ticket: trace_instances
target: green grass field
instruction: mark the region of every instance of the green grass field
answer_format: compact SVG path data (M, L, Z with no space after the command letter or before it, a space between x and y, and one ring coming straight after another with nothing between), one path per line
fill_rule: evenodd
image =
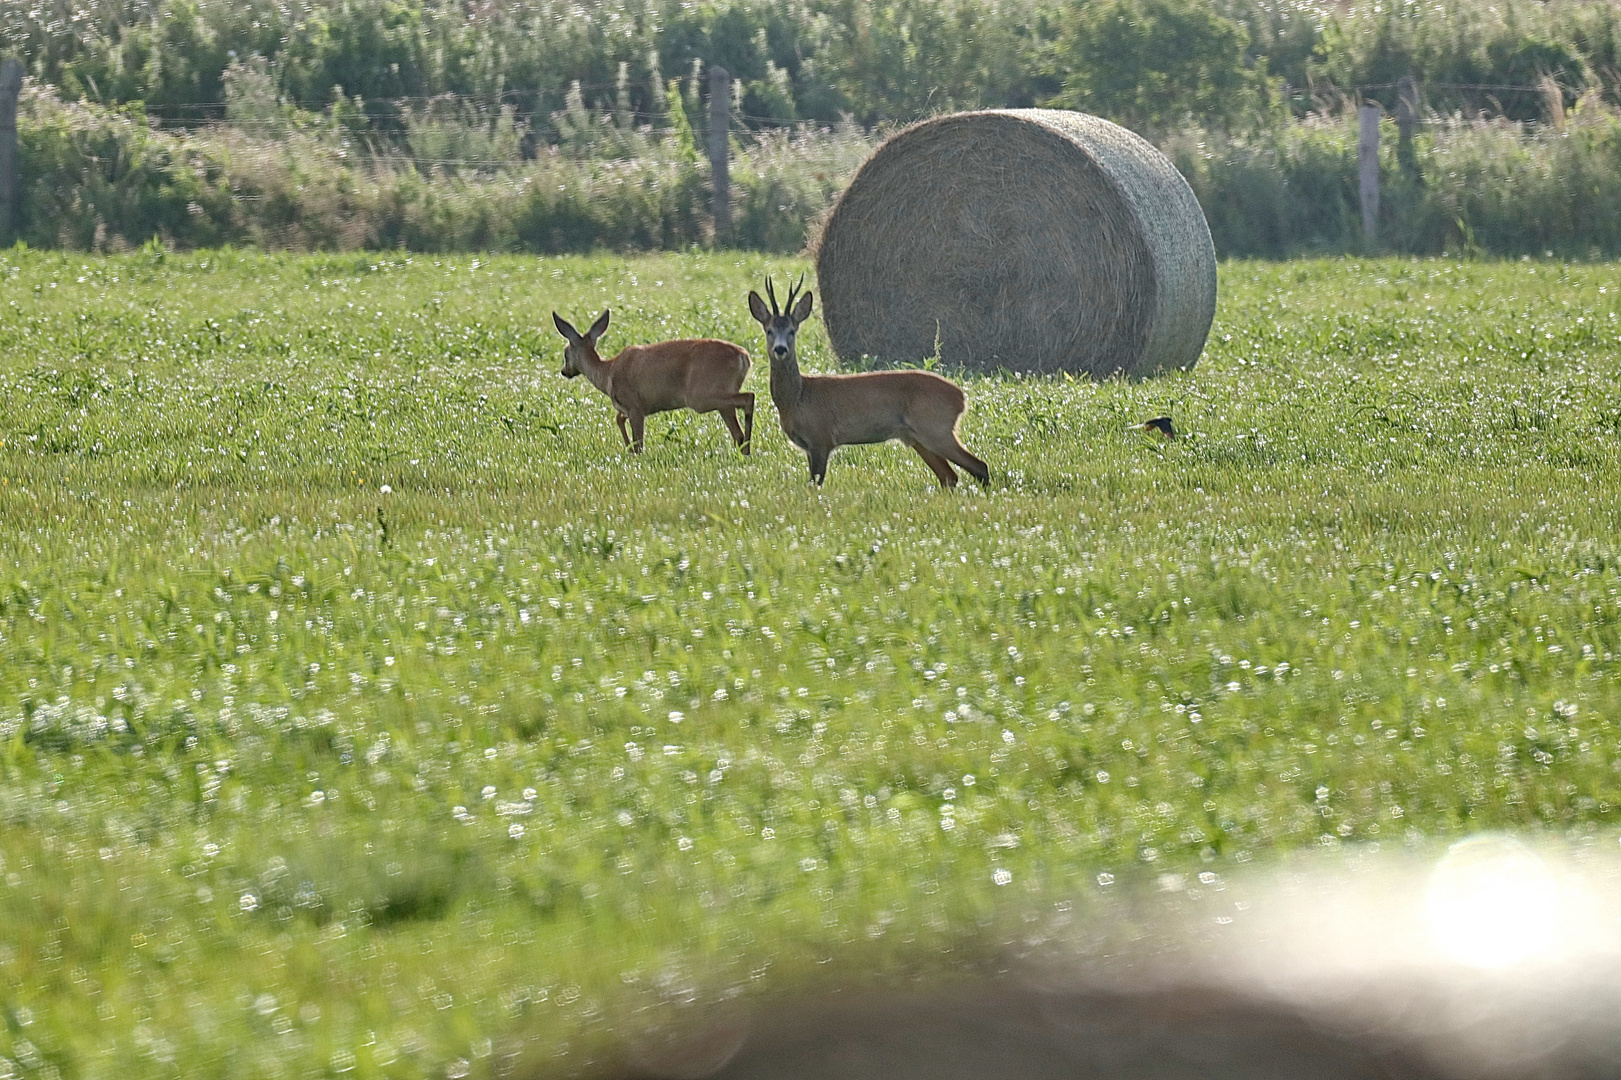
M1228 266L1206 358L1191 372L1144 384L969 378L964 441L993 468L992 489L943 494L918 458L896 445L839 450L820 491L777 428L761 363L756 457L737 456L718 417L656 417L642 459L623 452L607 401L583 380L563 381L552 308L578 321L615 307L605 351L660 336L723 335L760 351L745 292L798 262L702 255L551 260L140 254L107 260L10 251L0 266L0 1077L421 1077L532 1074L597 1041L619 1010L695 987L781 985L818 970L910 971L991 949L1043 911L1167 872L1226 871L1311 845L1431 843L1481 828L1614 834L1621 764L1621 278L1611 266L1380 261ZM1166 411L1188 435L1167 445L1131 426ZM832 364L815 320L800 347L808 369Z

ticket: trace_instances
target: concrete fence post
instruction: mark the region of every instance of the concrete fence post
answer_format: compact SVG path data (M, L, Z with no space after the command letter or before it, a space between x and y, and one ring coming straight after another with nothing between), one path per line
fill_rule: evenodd
M1377 245L1378 239L1379 189L1379 132L1382 109L1378 104L1363 104L1358 111L1359 125L1358 154L1360 198L1364 237L1370 248Z
M709 70L710 112L708 148L711 165L715 244L720 245L730 235L731 227L729 164L729 137L731 124L732 78L726 69L712 66Z
M21 165L16 122L16 115L23 71L22 62L14 57L0 61L0 246L7 246L15 241L20 222Z

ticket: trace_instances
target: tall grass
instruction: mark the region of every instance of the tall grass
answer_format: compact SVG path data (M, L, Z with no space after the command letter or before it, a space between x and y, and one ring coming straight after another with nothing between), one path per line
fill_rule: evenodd
M1354 112L1314 116L1247 135L1195 132L1174 136L1164 148L1196 190L1220 252L1227 256L1280 258L1303 254L1384 250L1417 254L1459 253L1597 258L1621 253L1621 113L1589 95L1560 126L1495 119L1433 116L1414 140L1416 171L1399 164L1394 124L1384 124L1379 236L1371 245L1362 231Z
M186 130L155 129L137 108L111 109L60 99L48 90L32 86L25 92L19 125L24 166L21 238L32 247L108 251L128 250L156 237L172 248L251 244L269 249L560 252L610 248L622 250L678 249L713 242L707 167L679 140L632 132L615 155L592 143L581 157L566 146L540 147L527 159L517 137L490 131L511 120L447 117L415 119L406 149L374 146L336 121L298 112L275 122ZM734 229L722 245L795 252L804 245L807 226L833 199L873 144L860 130L845 126L816 132L773 132L738 143L733 171Z
M341 109L323 117L292 109L212 128L168 129L151 126L137 107L112 109L64 100L33 83L25 91L20 127L24 166L22 239L36 247L118 252L157 237L172 248L243 245L296 251L378 249L555 253L606 248L631 251L710 245L793 253L880 137L851 125L741 135L734 139L733 229L723 238L711 234L708 167L694 151L690 129L655 133L579 108L568 139L554 147L529 143L509 112L475 113L449 102L410 114L404 143L379 143L345 125ZM1267 257L1371 251L1591 257L1621 255L1621 113L1591 93L1553 124L1432 115L1417 137L1411 170L1398 163L1394 124L1386 124L1380 236L1372 245L1362 236L1353 109L1285 119L1244 134L1188 129L1167 138L1164 148L1194 187L1223 256Z

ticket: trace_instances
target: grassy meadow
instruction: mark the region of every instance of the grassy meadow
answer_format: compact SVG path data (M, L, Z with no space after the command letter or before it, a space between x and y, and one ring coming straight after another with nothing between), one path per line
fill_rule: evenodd
M450 1077L545 1074L597 1046L615 1016L675 999L787 983L825 969L899 972L990 952L1066 906L1166 874L1228 873L1308 846L1428 844L1482 828L1614 836L1621 811L1621 274L1606 265L1377 260L1222 265L1220 311L1197 369L1148 383L968 377L964 442L992 465L992 488L943 494L916 455L895 445L839 450L820 491L776 426L761 363L755 457L736 455L717 416L655 417L641 459L623 451L606 399L583 380L563 381L552 309L580 322L613 305L605 351L650 338L714 334L760 350L745 291L799 261L727 254L565 259L144 252L96 259L13 250L0 257L0 1078ZM816 319L800 343L807 369L833 364ZM1133 425L1168 411L1186 438L1163 443Z

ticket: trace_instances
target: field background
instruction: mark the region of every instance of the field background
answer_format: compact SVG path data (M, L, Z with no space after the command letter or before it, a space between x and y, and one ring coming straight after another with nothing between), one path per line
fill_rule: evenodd
M1604 265L1379 261L1223 264L1218 321L1196 370L1145 384L969 377L964 439L993 469L992 489L942 494L921 462L897 446L839 450L820 491L777 429L761 367L756 456L736 456L717 417L659 417L640 460L622 451L606 400L582 380L562 381L551 309L578 320L615 308L606 344L711 333L759 349L743 296L767 274L804 271L800 261L725 254L616 258L290 256L152 250L111 259L13 251L0 255L0 633L0 1077L532 1075L599 1041L612 1013L689 995L787 983L824 967L886 973L990 954L1065 904L1166 874L1224 873L1307 846L1426 844L1487 827L1609 836L1616 815L1621 617L1621 390L1615 384L1620 276ZM1188 435L1167 445L1132 426L1164 412ZM801 345L809 369L832 364L815 320Z
M1334 0L1095 0L578 0L46 0L0 7L0 57L16 56L27 71L19 115L21 209L15 234L34 248L123 253L158 238L169 247L553 254L710 248L796 254L863 159L896 127L957 109L1044 106L1081 109L1124 125L1161 147L1194 188L1224 259L1384 254L1596 259L1621 257L1621 10L1610 0L1348 4ZM707 78L719 66L737 79L730 122L732 226L714 232L706 156L712 103ZM1362 231L1357 107L1375 101L1385 107L1378 237ZM1400 82L1415 80L1413 142L1404 147L1396 129Z

